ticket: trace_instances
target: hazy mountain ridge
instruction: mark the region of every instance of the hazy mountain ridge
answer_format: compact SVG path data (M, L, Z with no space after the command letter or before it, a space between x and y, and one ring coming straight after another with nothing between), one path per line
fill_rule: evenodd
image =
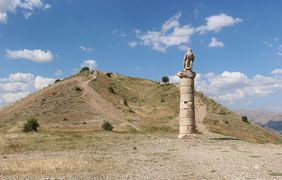
M254 122L254 123L258 124L263 127L276 132L282 133L282 114L277 112L273 112L268 110L260 109L246 110L248 109L240 109L242 110L237 110L238 113L242 115L246 115L250 121Z

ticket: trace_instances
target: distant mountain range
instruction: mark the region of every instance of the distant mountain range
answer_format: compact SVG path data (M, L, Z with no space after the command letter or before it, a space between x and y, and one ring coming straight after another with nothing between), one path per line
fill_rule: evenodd
M281 133L282 133L282 113L273 112L268 110L260 109L249 110L245 109L244 109L237 110L237 112L242 115L246 115L250 121L254 122L265 128Z

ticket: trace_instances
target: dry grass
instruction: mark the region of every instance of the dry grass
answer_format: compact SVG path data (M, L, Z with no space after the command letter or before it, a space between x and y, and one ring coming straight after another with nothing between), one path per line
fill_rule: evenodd
M60 151L66 149L85 149L101 140L100 134L101 126L104 121L108 121L113 125L115 133L119 132L136 134L141 133L149 134L157 132L166 133L173 133L177 134L178 128L179 89L173 85L161 85L157 82L136 78L132 78L115 74L110 77L103 73L98 72L96 79L92 79L88 72L84 73L68 78L23 99L15 104L5 108L0 113L0 153L13 153L31 151ZM255 125L243 122L239 116L199 93L196 93L196 107L201 106L207 106L207 113L204 120L204 123L210 131L248 141L264 143L270 142L275 143L281 142L282 139ZM40 125L39 133L27 134L22 133L23 123L30 117L37 118ZM108 91L109 87L113 87L115 94ZM79 87L82 91L77 91L75 87ZM123 104L126 98L127 104Z

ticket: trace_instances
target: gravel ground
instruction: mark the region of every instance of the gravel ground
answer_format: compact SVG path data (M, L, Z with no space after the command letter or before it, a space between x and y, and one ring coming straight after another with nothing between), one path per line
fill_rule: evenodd
M0 155L0 179L282 179L282 146L270 144L254 144L236 140L220 139L213 139L201 137L194 139L186 139L182 140L171 137L137 135L136 138L132 137L121 142L111 143L107 143L81 151L45 152L29 152L21 154Z

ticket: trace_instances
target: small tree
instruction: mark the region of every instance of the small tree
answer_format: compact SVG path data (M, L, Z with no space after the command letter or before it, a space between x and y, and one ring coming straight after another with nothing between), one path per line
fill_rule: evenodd
M162 77L162 81L164 84L168 84L169 82L169 77L168 76L164 76Z
M29 132L33 131L37 132L37 128L40 127L38 122L37 119L33 118L32 118L28 119L28 121L24 124L23 131L25 132Z
M56 83L60 82L61 80L60 79L56 79L55 82Z
M106 76L110 77L111 78L113 74L114 73L109 72L105 74L107 75Z
M112 131L113 127L108 121L104 121L102 125L102 129L103 129L107 131Z
M80 71L80 73L91 70L88 68L90 67L83 67Z

